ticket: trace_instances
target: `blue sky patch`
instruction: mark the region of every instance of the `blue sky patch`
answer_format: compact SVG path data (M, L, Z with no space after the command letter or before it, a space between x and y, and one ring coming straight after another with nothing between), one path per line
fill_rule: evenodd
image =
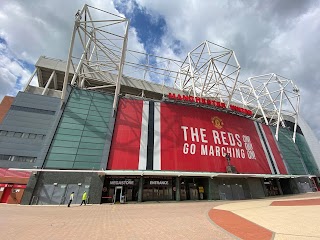
M162 16L152 17L152 15L147 12L145 8L141 7L134 1L132 3L133 8L130 12L126 5L127 1L123 0L119 0L114 2L115 7L118 11L126 16L130 21L130 25L136 29L138 38L144 45L147 52L151 54L154 53L154 48L161 45L161 40L166 31L166 22Z

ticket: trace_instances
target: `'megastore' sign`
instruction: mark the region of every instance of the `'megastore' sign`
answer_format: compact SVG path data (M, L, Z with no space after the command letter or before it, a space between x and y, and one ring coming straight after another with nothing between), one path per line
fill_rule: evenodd
M209 105L221 108L226 108L226 104L222 102L218 102L213 100L197 97L191 96L182 95L182 96L179 94L169 93L168 96L169 99L183 101L201 103L199 104ZM252 111L247 109L242 108L234 105L230 105L229 108L234 111L235 111L248 115L252 115Z

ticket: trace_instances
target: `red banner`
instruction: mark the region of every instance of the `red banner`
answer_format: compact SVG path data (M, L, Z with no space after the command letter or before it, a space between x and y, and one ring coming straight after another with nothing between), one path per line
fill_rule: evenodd
M143 101L135 100L121 99L118 106L117 117L114 130L108 164L108 169L117 170L131 169L136 170L138 167L141 130L142 111Z
M227 161L225 155L229 153L231 160L231 165L235 166L239 173L271 173L268 163L253 121L242 117L221 112L206 109L167 103L161 103L161 170L197 171L214 172L226 172Z

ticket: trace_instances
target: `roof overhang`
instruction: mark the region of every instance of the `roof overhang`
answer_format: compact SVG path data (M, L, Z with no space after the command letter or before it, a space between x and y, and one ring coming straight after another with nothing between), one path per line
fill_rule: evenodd
M101 176L162 176L185 177L209 177L214 178L214 177L237 178L298 178L303 177L308 178L317 177L314 175L291 175L269 174L260 174L242 173L238 174L232 173L207 172L198 172L176 171L166 171L134 170L71 170L49 169L29 169L9 168L9 170L16 171L24 171L31 172L35 174L39 172L74 173L95 173Z

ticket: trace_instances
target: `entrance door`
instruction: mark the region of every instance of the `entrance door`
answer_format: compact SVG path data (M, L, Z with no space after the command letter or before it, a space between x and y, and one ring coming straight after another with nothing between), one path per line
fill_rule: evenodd
M83 185L79 186L79 190L78 194L76 198L74 198L74 203L76 204L80 204L82 201L82 196L85 190L87 194L87 200L86 200L88 204L88 201L90 185L81 184Z
M236 185L231 185L232 192L233 196L233 199L237 199L241 200L245 199L244 192L242 186L243 185L234 184Z
M51 184L45 184L41 189L39 195L39 199L38 204L41 205L46 205L50 204L51 199L54 189L55 186Z
M232 192L231 187L231 185L229 185L223 184L218 186L220 198L222 200L233 200Z
M69 202L71 193L74 192L74 197L72 203L73 204L77 203L76 202L77 197L79 192L79 186L76 184L68 184L64 200L65 198L64 204L68 204Z
M4 191L2 195L1 201L0 202L3 203L7 203L8 200L12 190L12 187L5 187Z
M196 188L189 188L190 198L190 200L198 200L199 198L198 193L198 189Z
M122 186L119 186L115 187L114 199L114 203L119 202L120 202L120 201L122 194L123 187Z
M57 205L61 205L59 204L63 203L66 189L66 185L64 184L59 184L55 186L54 185L54 190L52 196L50 204Z

